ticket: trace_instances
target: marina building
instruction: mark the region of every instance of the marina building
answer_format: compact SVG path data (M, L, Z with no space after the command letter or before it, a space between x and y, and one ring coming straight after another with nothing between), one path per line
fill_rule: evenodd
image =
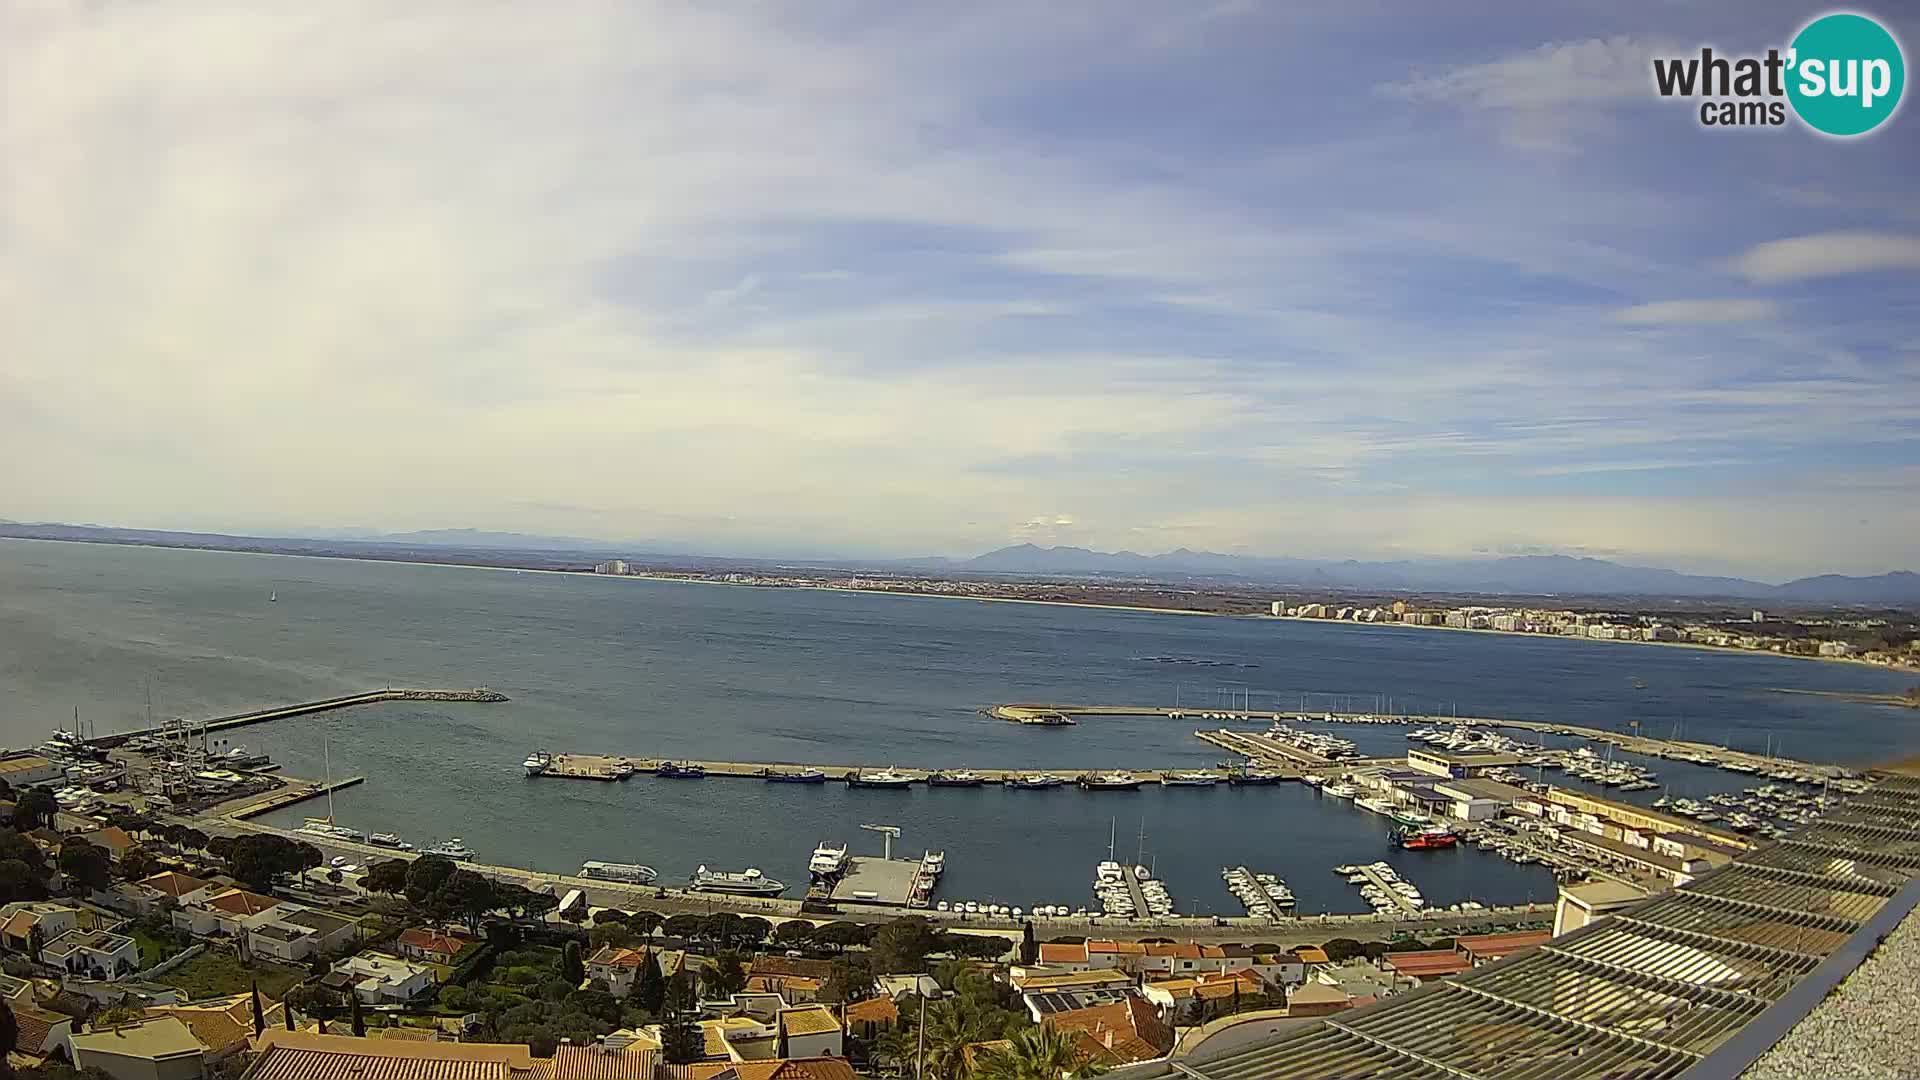
M32 786L51 782L62 778L64 774L62 768L44 757L30 753L12 753L0 758L0 780L16 791Z
M1489 769L1508 767L1523 764L1523 759L1515 755L1496 753L1453 753L1424 748L1410 748L1406 754L1406 762L1409 769L1432 776L1456 779L1483 776Z

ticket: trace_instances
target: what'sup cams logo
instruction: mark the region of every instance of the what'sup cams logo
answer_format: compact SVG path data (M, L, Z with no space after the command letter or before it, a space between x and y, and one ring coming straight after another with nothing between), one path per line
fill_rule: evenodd
M1697 109L1700 125L1712 127L1783 126L1790 110L1803 123L1824 135L1843 138L1864 135L1882 126L1898 109L1905 83L1904 57L1897 39L1878 21L1855 13L1833 13L1816 18L1800 30L1785 50L1770 48L1764 56L1722 56L1704 47L1698 56L1653 59L1654 84L1660 96L1703 99Z

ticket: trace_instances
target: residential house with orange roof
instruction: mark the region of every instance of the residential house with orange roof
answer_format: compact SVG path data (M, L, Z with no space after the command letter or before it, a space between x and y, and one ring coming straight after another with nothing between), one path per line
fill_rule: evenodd
M1337 986L1316 980L1310 980L1303 985L1288 992L1287 1010L1290 1017L1316 1017L1342 1011L1353 1007L1354 997Z
M289 1032L271 1026L253 1043L258 1055L242 1080L547 1080L555 1076L556 1062L532 1057L530 1048L521 1044L426 1042L365 1038L346 1035Z
M146 1008L141 1014L146 1017L173 1017L186 1025L204 1049L208 1063L218 1062L248 1047L255 1034L253 1027L252 997L250 993L190 1002L183 1002ZM261 1000L263 1017L268 1028L285 1025L284 1005L263 996Z
M1047 1018L1048 1027L1076 1036L1081 1059L1112 1068L1166 1056L1173 1046L1174 1034L1170 1026L1161 1020L1156 1009L1143 998L1130 996L1126 1000L1107 1005L1055 1014Z
M1146 982L1141 989L1142 995L1160 1009L1163 1017L1172 1022L1188 1023L1196 1002L1207 1016L1227 1013L1237 1000L1243 1008L1265 1000L1274 988L1250 969L1233 972L1203 972L1195 975Z
M663 976L670 978L681 971L685 962L685 952L662 949L648 945L630 948L605 945L585 961L585 968L589 981L604 981L616 997L624 998L632 990L642 963L654 963Z
M842 1057L845 1053L843 1024L831 1008L817 1003L782 1009L778 1015L779 1043L778 1057L788 1058Z
M395 940L395 949L404 957L431 963L452 964L459 953L469 946L477 943L478 939L462 931L423 926L416 926L402 931Z
M1402 978L1411 980L1417 985L1459 974L1470 969L1474 965L1465 955L1453 949L1388 952L1380 957L1380 967Z
M1041 943L1038 947L1037 963L1048 969L1070 971L1084 971L1090 969L1089 950L1087 943Z
M830 961L790 957L764 953L756 956L749 968L747 990L777 993L790 1004L807 1004L815 1001L831 974L832 966Z
M118 826L109 825L100 829L81 835L81 839L94 846L100 847L106 850L112 862L118 863L127 851L139 845L133 836Z
M278 899L238 888L204 889L190 894L172 914L172 921L175 927L196 937L223 936L239 936L246 920L283 902Z
M1455 939L1455 948L1475 966L1492 962L1545 943L1553 937L1551 931L1540 930L1464 936Z
M33 1003L16 1001L9 1006L15 1019L17 1034L13 1053L8 1055L9 1061L22 1066L41 1066L51 1056L71 1057L71 1051L67 1041L73 1030L74 1017L44 1009Z
M0 907L0 944L13 951L27 952L35 942L36 930L38 943L42 945L70 931L96 929L100 924L93 909L52 901L27 901L10 903Z
M848 1033L863 1040L870 1042L898 1026L900 1019L899 1007L891 997L877 996L844 1006L843 1015Z
M660 1074L665 1080L859 1080L858 1075L847 1060L831 1057L719 1063L700 1063L682 1067L666 1066Z

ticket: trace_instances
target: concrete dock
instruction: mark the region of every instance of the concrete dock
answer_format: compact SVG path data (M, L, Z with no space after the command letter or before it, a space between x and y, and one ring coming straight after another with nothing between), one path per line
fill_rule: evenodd
M1358 872L1374 885L1386 893L1393 901L1403 915L1411 917L1419 912L1407 898L1403 896L1371 866L1360 866Z
M849 856L846 870L831 889L830 898L835 902L902 907L909 906L913 884L921 864L919 860L888 859L880 857Z
M352 695L231 714L202 721L180 721L167 725L158 725L98 736L91 741L106 748L116 748L136 738L161 735L191 729L197 734L200 730L217 731L303 715L376 703L400 701L479 702L504 702L509 700L506 695L484 688L452 690L386 688Z
M624 764L630 765L637 775L653 774L665 763L701 768L707 778L765 780L769 773L791 773L812 768L826 774L821 783L844 783L849 775L877 771L885 766L910 777L914 786L925 785L933 773L959 770L918 767L791 762L753 762L579 754L554 754L555 764L564 761L579 771L558 772L552 765L543 775L570 778L611 779L596 772ZM973 768L967 770L981 778L984 786L1001 784L1010 779L1044 773L1060 777L1067 782L1056 790L1074 787L1083 776L1114 772L1128 772L1140 780L1143 787L1157 784L1166 771L1192 771L1209 773L1225 783L1227 773L1220 769L1121 768L1088 766L1068 768L1029 768L1017 769ZM665 782L697 782L697 778L660 778Z
M365 776L353 776L330 783L316 782L300 786L285 787L272 792L257 800L226 812L228 817L240 820L246 820L280 809L324 796L330 793L356 786L365 782Z

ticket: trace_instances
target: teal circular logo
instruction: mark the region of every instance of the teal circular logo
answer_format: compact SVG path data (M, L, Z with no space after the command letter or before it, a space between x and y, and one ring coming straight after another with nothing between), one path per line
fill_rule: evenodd
M1812 128L1829 136L1850 137L1869 132L1891 117L1898 106L1904 87L1904 57L1893 35L1873 19L1858 14L1838 13L1820 17L1803 28L1790 45L1788 96L1797 115Z

